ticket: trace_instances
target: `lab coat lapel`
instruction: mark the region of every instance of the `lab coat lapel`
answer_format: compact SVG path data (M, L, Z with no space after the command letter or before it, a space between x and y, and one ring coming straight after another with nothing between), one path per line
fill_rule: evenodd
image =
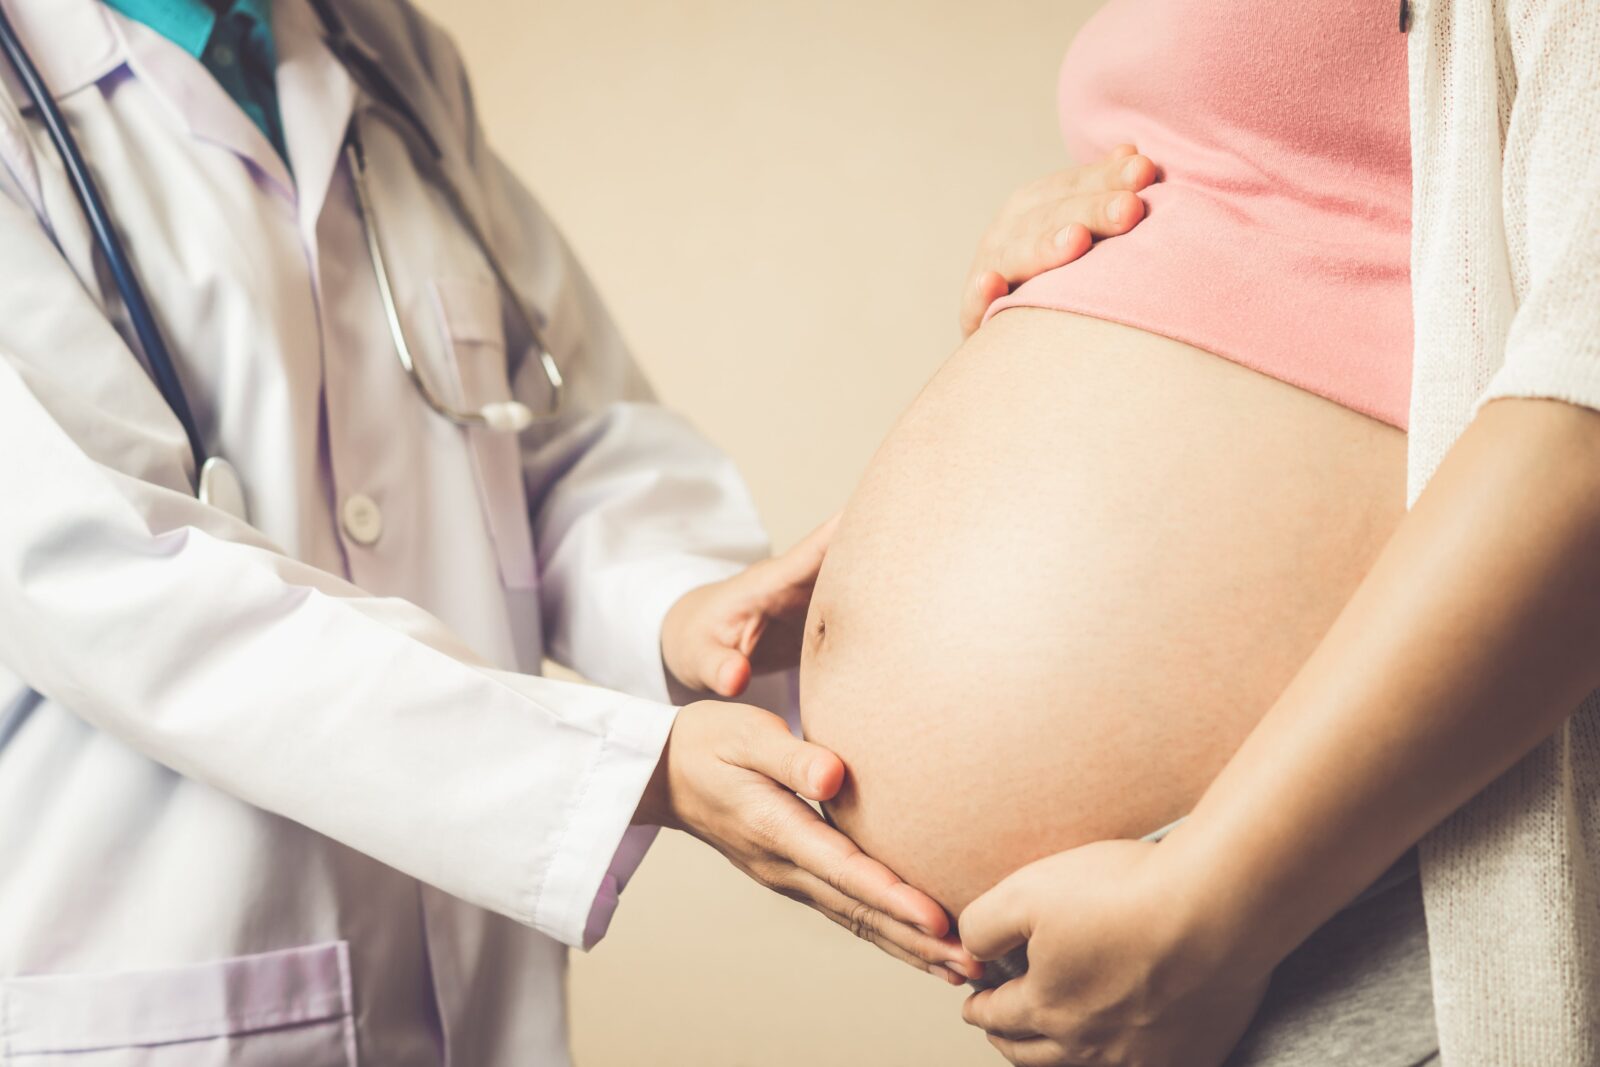
M0 0L50 91L59 98L97 81L122 62L120 43L112 32L109 13L94 0ZM0 61L0 80L19 104L26 98L8 64Z
M323 43L317 21L302 0L279 0L274 10L274 28L279 58L276 81L286 143L297 183L299 220L304 244L315 253L317 224L342 157L342 149L356 99L356 87L343 66Z
M149 27L120 16L113 16L113 28L124 39L129 68L165 102L194 137L233 152L267 179L280 195L292 200L296 189L284 162L270 142L199 60Z
M120 67L125 59L122 46L113 30L107 10L92 0L0 0L47 87L58 100L94 84ZM18 110L4 121L5 130L0 131L0 165L6 165L53 239L80 278L95 278L93 241L60 159L40 131L29 132L21 122L21 112L33 110L9 64L0 61L0 83Z

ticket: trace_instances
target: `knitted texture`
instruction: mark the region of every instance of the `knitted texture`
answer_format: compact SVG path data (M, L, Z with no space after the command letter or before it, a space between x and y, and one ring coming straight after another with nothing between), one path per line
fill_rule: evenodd
M1163 180L1141 192L1148 214L1134 230L1022 285L990 310L1024 305L1073 312L1174 338L1404 429L1407 420L1413 318L1408 270L1411 169L1407 122L1407 40L1396 31L1392 0L1319 0L1265 5L1249 0L1112 0L1080 30L1061 65L1059 120L1069 154L1083 161L1101 158L1121 142L1133 142L1162 168Z
M1498 397L1549 397L1600 409L1600 11L1591 0L1411 0L1414 14L1408 56L1414 164L1412 258L1416 342L1410 422L1409 493L1414 500L1480 405ZM1600 699L1593 695L1554 736L1428 836L1419 850L1444 1067L1580 1067L1600 1061Z

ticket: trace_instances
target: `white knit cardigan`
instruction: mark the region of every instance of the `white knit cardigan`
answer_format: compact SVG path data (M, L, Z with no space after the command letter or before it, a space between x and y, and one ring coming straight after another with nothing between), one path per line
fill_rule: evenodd
M1496 397L1543 397L1600 408L1600 0L1411 0L1409 75L1414 174L1412 272L1416 335L1409 449L1409 492L1413 501L1482 402ZM1425 839L1419 850L1444 1067L1576 1067L1600 1064L1600 699L1592 695L1559 732Z

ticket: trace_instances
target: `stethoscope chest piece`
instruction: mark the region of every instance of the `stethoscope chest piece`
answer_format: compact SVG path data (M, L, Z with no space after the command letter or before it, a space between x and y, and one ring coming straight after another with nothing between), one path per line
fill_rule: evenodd
M207 459L201 468L197 496L202 503L215 507L240 520L248 523L249 519L242 484L235 468L225 459L215 456Z

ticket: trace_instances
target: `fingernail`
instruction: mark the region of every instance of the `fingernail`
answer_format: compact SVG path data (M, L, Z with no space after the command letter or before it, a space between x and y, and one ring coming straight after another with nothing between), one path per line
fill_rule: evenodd
M1126 183L1130 184L1134 183L1138 180L1142 167L1142 161L1136 156L1130 158L1122 170L1122 180Z
M948 969L961 976L963 979L970 980L974 977L966 966L960 963L952 961L945 964Z
M1125 197L1119 196L1112 200L1107 209L1108 218L1112 223L1119 224L1123 222L1127 213L1127 202Z
M1059 231L1054 238L1054 246L1059 251L1064 251L1069 247L1072 242L1074 234L1074 228L1070 226Z

